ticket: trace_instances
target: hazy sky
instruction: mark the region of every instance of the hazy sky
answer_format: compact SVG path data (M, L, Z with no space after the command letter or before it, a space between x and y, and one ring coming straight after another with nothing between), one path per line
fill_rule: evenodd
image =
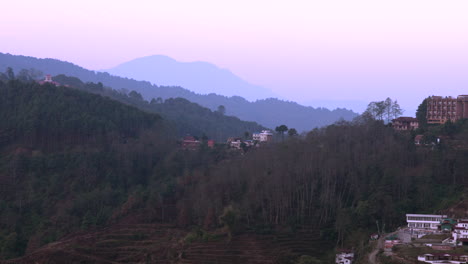
M434 94L447 95L468 94L468 0L310 0L306 1L242 0L231 1L213 0L182 1L178 0L135 0L131 1L105 0L49 0L35 1L14 0L2 2L0 20L0 52L66 60L93 70L113 67L120 63L139 57L156 54L166 55L181 61L206 61L228 69L250 82L267 87L283 97L302 102L317 100L382 100L389 96L398 100L410 115L424 97Z

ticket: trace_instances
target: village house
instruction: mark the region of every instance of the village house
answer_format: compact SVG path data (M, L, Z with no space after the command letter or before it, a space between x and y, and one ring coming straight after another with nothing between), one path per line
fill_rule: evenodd
M443 218L440 224L440 230L443 232L451 232L453 231L455 226L457 225L457 221L455 219L449 218L445 218L444 220Z
M414 141L416 146L417 145L422 145L423 143L424 135L416 135Z
M350 250L338 250L340 251L336 254L335 263L338 264L349 264L353 263L354 257L354 252Z
M462 264L466 264L468 261L468 255L452 254L443 253L439 254L429 254L419 255L418 257L418 261L429 263L449 263Z
M407 222L409 228L416 229L427 229L438 230L440 226L441 220L447 218L447 215L436 215L414 214L406 214Z
M181 145L182 149L192 150L196 150L197 149L201 146L202 142L196 139L195 137L191 136L185 136L182 140ZM209 140L207 140L206 143L209 148L214 148L215 144L215 141L211 139Z
M410 117L399 117L397 118L392 120L392 126L395 130L404 131L410 131L418 128L419 126L418 120L416 118Z
M453 250L455 249L455 245L451 244L437 243L433 244L427 244L428 247L429 245L432 249L436 250L445 251Z
M458 222L453 229L452 235L455 242L455 243L460 244L468 244L468 220L459 220Z
M273 139L273 133L269 130L262 130L262 132L253 133L253 139L254 141L263 142L271 142Z
M240 150L245 148L245 147L249 148L253 147L257 147L260 145L257 145L255 141L251 140L242 140L242 138L238 137L231 137L227 139L227 145L232 148L234 148Z
M228 137L227 144L232 148L241 149L242 139L239 137L230 137L229 139Z
M255 146L255 142L252 140L246 140L243 142L247 145L245 146L251 147Z
M384 250L387 251L391 251L394 246L400 244L402 244L402 242L398 237L394 235L395 236L390 236L385 238Z
M183 149L193 150L198 148L199 147L201 143L199 140L195 139L195 137L191 136L185 136L182 141L182 145L181 145Z
M230 147L238 149L242 149L241 148L242 141L239 139L240 140L233 141L230 143Z
M210 148L214 148L215 144L215 140L211 139L207 140L207 146Z

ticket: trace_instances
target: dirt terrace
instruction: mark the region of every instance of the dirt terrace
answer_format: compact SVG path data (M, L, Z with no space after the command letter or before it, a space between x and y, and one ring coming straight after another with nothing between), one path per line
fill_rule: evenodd
M230 241L226 235L212 241L195 241L191 243L184 242L184 238L189 231L169 225L157 224L120 224L95 231L77 233L45 246L22 258L5 261L0 261L0 264L34 264L83 263L108 264L122 263L199 264L212 264L257 263L261 264L274 263L281 263L285 256L320 255L324 253L321 249L324 245L320 242L318 231L306 230L299 231L293 234L273 235L258 235L248 232L234 236Z

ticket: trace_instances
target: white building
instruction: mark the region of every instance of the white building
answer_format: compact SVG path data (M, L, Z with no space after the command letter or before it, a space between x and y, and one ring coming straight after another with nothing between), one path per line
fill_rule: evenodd
M429 263L447 263L462 264L466 264L468 261L468 255L449 254L441 253L439 254L429 254L419 255L418 257L418 261Z
M343 251L336 254L335 263L338 264L350 264L353 262L354 258L354 253L350 251Z
M262 132L258 133L253 133L253 139L254 141L265 142L270 142L273 138L273 133L269 130L263 130Z
M440 225L440 223L443 218L447 218L447 216L445 215L435 215L415 214L406 214L407 221L408 225L409 228L418 229L430 229L437 230Z
M455 227L454 228L452 233L453 239L457 242L468 242L468 220L459 220Z

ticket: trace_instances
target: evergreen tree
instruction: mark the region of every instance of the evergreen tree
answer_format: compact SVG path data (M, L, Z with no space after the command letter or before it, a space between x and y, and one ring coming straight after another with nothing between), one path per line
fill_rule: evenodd
M284 134L287 130L288 132L288 127L285 125L279 125L281 126L277 126L275 129L276 132L280 134L281 134L282 140L284 140Z

